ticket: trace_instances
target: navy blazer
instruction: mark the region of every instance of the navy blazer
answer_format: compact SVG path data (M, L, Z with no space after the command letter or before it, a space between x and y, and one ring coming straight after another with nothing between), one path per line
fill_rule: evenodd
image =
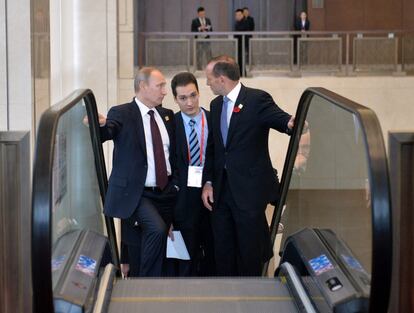
M191 32L199 32L198 28L201 27L201 23L198 17L192 20L191 28ZM206 27L207 26L211 26L212 26L211 21L209 18L205 18ZM210 28L208 31L213 31L213 28L211 27Z
M180 189L179 193L178 193L176 205L174 211L174 221L182 224L192 220L194 220L195 216L193 216L196 212L195 207L194 209L189 207L187 199L188 191L187 193L188 168L189 164L188 155L188 147L187 138L182 117L181 112L175 113L176 135L176 154L177 152L176 161L177 169L180 174L179 176L178 185ZM206 125L209 126L210 113L203 108L200 108L204 111L206 118ZM201 187L200 189L200 205L201 203ZM204 149L206 149L207 143L206 141Z
M212 181L214 201L213 208L217 205L217 201L220 197L222 180L224 168L226 166L227 177L232 194L238 208L244 212L259 213L258 210L264 210L273 197L272 193L278 190L277 178L269 155L268 142L270 127L284 133L289 133L287 126L291 116L277 106L270 95L264 91L256 89L248 88L242 85L240 92L235 104L235 110L232 114L229 127L226 147L223 143L220 126L220 118L222 109L223 97L218 95L211 103L210 124L211 130L209 134L206 159L203 176L203 182Z
M145 136L141 113L135 99L132 102L112 107L108 113L106 125L100 128L101 143L107 140L113 140L114 144L112 170L109 180L108 188L105 200L104 211L105 215L124 219L131 216L139 204L144 188L148 169ZM156 109L164 122L169 136L170 144L170 155L169 159L171 166L173 183L177 185L177 172L175 168L175 132L174 115L173 111L159 106Z
M307 18L304 25L303 25L301 20L300 18L296 20L295 26L295 30L299 31L304 30L308 31L310 28L310 23L308 19Z

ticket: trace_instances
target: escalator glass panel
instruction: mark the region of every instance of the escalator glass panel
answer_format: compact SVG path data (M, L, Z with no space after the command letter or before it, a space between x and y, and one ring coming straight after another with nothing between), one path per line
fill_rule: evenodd
M297 155L294 162L292 174L281 219L283 231L279 236L282 242L279 248L283 249L284 242L290 235L305 228L329 229L347 244L356 259L338 251L332 251L344 263L361 271L370 274L371 270L372 246L372 225L368 160L367 150L362 127L360 121L354 113L332 103L319 95L314 95L310 101L305 123L300 137Z

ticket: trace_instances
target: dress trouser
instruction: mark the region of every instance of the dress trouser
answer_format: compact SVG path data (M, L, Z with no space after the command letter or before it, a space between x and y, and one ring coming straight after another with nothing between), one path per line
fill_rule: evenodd
M181 277L190 276L211 276L215 275L214 262L213 237L211 227L211 213L203 205L201 198L201 188L196 188L188 187L180 192L186 192L186 198L185 219L174 221L174 229L180 231L183 237L185 244L190 256L190 260L168 259L168 275Z
M169 227L171 223L172 210L175 203L176 192L167 186L165 192L157 190L144 190L141 200L134 214L122 224L123 230L122 235L128 233L127 238L123 238L123 242L127 244L128 248L128 257L130 268L129 277L137 276L142 277L158 277L163 276L163 264L165 257L167 236ZM124 227L128 228L124 233Z
M264 262L264 254L265 250L268 246L264 239L264 234L268 230L265 218L265 208L255 208L241 209L237 206L225 172L223 177L221 194L217 204L212 213L212 224L214 239L215 259L217 275L222 276L261 276L262 269Z

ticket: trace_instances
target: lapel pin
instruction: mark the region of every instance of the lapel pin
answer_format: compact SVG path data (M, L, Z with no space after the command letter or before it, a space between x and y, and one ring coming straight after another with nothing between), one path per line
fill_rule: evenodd
M165 116L165 119L168 123L169 120L169 116Z
M240 110L244 107L242 106L244 105L240 104L238 105L233 108L233 112L236 113L240 112Z

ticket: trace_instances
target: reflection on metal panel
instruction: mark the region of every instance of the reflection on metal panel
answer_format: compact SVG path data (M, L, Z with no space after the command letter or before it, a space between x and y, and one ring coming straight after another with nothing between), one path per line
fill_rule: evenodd
M342 38L314 38L303 37L298 39L298 63L300 70L307 71L340 71L342 64Z
M354 38L354 49L353 58L354 62L353 67L355 71L397 71L398 49L398 39L393 37L380 37L376 38L372 37Z
M249 65L249 71L259 71L280 70L291 71L293 62L293 38L250 38Z
M146 39L146 49L145 58L147 66L153 66L160 67L166 70L175 70L184 69L189 70L190 64L190 39Z

